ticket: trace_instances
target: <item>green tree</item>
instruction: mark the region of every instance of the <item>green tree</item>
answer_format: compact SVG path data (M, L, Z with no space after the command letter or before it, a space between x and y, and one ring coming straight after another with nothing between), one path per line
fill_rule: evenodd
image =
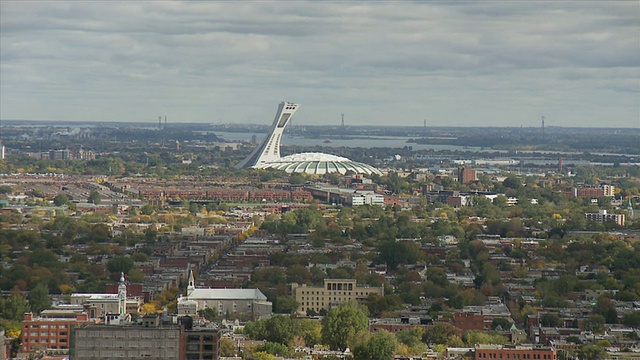
M289 296L278 296L273 303L273 312L281 314L290 314L295 312L298 308L298 304L293 297Z
M605 319L602 315L597 314L593 314L588 317L584 322L584 328L593 332L598 334L603 332L604 331Z
M624 315L623 320L623 324L629 326L637 328L640 327L640 311L635 311L635 312Z
M343 351L352 344L354 338L358 332L367 330L368 324L368 312L366 308L350 301L341 304L337 307L331 309L327 315L322 320L322 339L325 344L329 345L331 349L335 349Z
M252 339L261 340L265 340L286 345L292 340L295 335L299 335L298 333L299 327L297 321L289 316L281 315L276 315L270 318L248 323L245 327L245 331Z
M199 315L203 317L207 320L209 321L213 321L218 319L218 311L212 308L206 308L197 311Z
M505 318L493 318L491 328L494 330L499 326L505 331L509 330L512 324L511 321Z
M523 186L522 185L522 181L520 178L513 176L509 176L503 181L503 185L508 188L513 189L518 189Z
M256 350L260 352L265 352L272 355L277 356L288 356L290 352L289 348L285 345L281 343L275 342L267 342L256 347Z
M0 312L2 313L2 317L9 320L22 321L24 313L31 311L29 303L25 297L22 293L17 292L6 298L3 298L0 304Z
M605 349L597 345L587 344L581 347L578 351L578 355L580 359L587 360L596 360L605 359L607 355Z
M430 344L447 344L450 338L458 335L458 329L451 324L442 322L437 322L432 329L426 329L423 338L423 342Z
M412 328L410 329L401 330L396 333L396 337L399 342L404 344L410 347L414 347L422 343L422 337L424 334L424 330L421 328Z
M54 197L53 201L55 206L61 206L70 204L70 200L69 199L65 194L61 193Z
M490 334L477 330L472 330L466 332L463 336L465 343L469 346L473 346L476 344L505 344L508 342L507 338L501 335L497 334Z
M236 355L236 347L233 341L234 340L232 340L226 337L222 337L220 341L220 355L223 357L232 357Z
M97 205L101 202L102 197L100 193L96 190L92 190L90 193L87 201L90 203Z
M353 351L354 356L354 360L391 360L394 358L394 354L397 347L397 342L394 335L384 330L375 332L367 341L356 346Z
M121 256L112 259L107 262L107 269L112 273L117 273L124 272L126 275L134 267L134 263L132 259L126 256Z
M29 292L29 304L32 311L37 315L42 311L50 307L52 303L51 297L49 295L49 289L47 285L43 283L39 283Z
M540 316L540 324L545 327L556 327L560 326L561 321L560 317L556 314L552 313L546 313Z

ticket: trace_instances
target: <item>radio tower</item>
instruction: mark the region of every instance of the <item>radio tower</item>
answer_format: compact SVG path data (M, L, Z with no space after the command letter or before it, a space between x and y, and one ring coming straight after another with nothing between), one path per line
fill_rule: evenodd
M341 114L341 120L342 118L341 123L341 128L343 129L345 128L344 119L344 114Z
M159 130L162 129L162 118L163 117L159 116L159 120L158 127Z
M541 118L541 122L542 132L543 140L545 137L545 116L542 116Z

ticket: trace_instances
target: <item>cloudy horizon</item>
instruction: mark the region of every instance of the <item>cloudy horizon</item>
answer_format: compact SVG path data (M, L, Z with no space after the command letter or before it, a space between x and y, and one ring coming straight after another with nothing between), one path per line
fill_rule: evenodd
M293 121L297 124L320 125L339 124L343 113L347 125L422 125L425 119L429 126L538 126L543 115L547 126L640 127L640 3L633 1L582 2L570 1L403 2L223 1L211 2L15 1L0 1L0 120L40 120L157 122L158 116L166 116L173 122L235 123L269 124L280 100L293 101L302 104Z

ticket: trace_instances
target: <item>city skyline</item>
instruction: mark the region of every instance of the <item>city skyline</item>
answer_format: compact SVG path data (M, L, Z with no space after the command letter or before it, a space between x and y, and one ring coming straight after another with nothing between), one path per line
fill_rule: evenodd
M385 125L434 126L539 126L543 115L548 127L640 127L640 5L636 2L372 2L130 2L116 3L95 2L1 1L0 6L0 120L119 121L156 122L159 116L168 116L170 122L234 123L268 123L274 102L293 101L302 104L294 124L338 125L345 113L345 125Z

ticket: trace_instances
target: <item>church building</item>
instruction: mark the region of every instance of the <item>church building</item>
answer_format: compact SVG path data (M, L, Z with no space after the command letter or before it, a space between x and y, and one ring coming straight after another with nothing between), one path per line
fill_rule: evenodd
M196 315L199 310L203 310L208 308L213 309L221 316L231 319L256 320L272 316L272 303L268 301L266 296L258 289L228 289L196 288L192 270L190 273L186 296L181 296L178 300L178 315Z

